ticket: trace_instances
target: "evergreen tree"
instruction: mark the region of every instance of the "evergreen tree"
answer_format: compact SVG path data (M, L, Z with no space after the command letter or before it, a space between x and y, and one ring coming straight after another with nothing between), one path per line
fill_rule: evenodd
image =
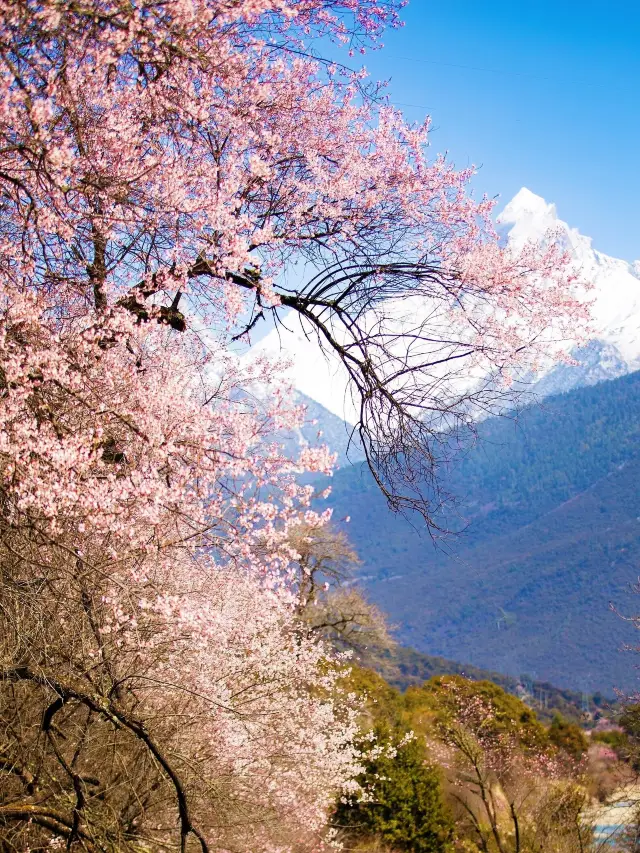
M365 772L359 780L364 788L371 791L371 800L365 801L349 798L339 803L334 818L335 825L345 830L351 841L377 838L396 850L417 853L447 853L452 849L453 823L443 800L440 776L436 767L428 762L423 740L409 735L399 726L391 728L384 723L378 723L374 729L378 742L388 746L373 751L372 756L367 760Z

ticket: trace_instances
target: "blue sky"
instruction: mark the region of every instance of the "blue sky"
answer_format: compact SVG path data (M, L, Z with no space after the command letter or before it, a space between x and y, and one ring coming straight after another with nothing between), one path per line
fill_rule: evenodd
M560 217L593 238L596 249L629 260L640 259L640 2L593 2L474 0L412 0L404 11L405 28L386 34L384 50L367 54L365 61L373 79L390 79L390 97L412 121L430 113L434 123L433 151L447 151L458 166L474 164L482 167L475 183L477 191L499 196L506 203L522 185L556 203Z

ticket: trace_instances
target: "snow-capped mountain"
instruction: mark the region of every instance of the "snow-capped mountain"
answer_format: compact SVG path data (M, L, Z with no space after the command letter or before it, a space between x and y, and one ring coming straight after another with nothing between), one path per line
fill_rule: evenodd
M360 461L364 456L359 437L353 433L352 427L357 421L356 410L349 392L347 376L340 362L329 355L322 352L313 334L303 328L298 315L292 313L284 319L286 326L279 325L253 346L244 358L263 355L287 359L289 363L287 379L295 390L295 402L305 404L307 417L305 425L297 431L287 433L284 437L286 446L291 449L317 444L321 440L337 455L336 468Z
M523 187L496 218L501 239L517 244L542 239L553 230L573 256L585 279L594 285L589 297L592 301L592 339L586 345L576 346L572 353L577 364L557 364L535 377L532 389L541 397L614 378L640 368L640 260L632 264L606 255L593 248L591 240L558 218L555 206ZM356 421L356 409L349 390L345 371L337 361L321 352L314 336L306 333L297 316L288 315L285 328L273 329L250 352L289 356L291 364L289 378L299 394L315 402L313 416L319 428L323 427L322 409L328 410L327 423L334 441L343 430L335 430L336 417L349 424ZM360 455L353 447L349 455L352 462ZM342 456L344 448L339 440L334 449Z
M305 397L314 401L340 419L352 424L356 421L355 407L348 389L348 380L342 364L328 353L323 353L313 332L304 328L298 315L292 312L286 318L284 324L271 331L250 349L250 356L264 355L282 357L286 358L290 363L288 378L295 389Z
M593 248L591 238L586 237L558 218L555 206L547 202L524 187L509 203L498 217L498 227L504 238L517 244L525 241L542 239L551 230L558 234L575 259L585 279L593 285L592 297L592 338L601 341L616 350L629 371L640 369L640 261L631 264L604 254Z
M532 387L536 397L543 398L556 394L565 393L576 388L592 385L624 375L630 371L629 365L623 360L618 349L612 344L596 339L583 346L575 348L572 353L575 364L559 364L543 375L537 378Z

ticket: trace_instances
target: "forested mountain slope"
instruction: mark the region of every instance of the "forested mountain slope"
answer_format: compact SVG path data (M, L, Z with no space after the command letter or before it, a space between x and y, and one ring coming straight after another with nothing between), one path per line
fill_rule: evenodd
M640 609L640 601L627 593L640 571L640 372L552 398L511 420L491 419L480 425L480 443L459 459L445 478L445 486L458 500L457 513L450 513L446 523L463 532L436 547L417 525L390 513L362 465L338 470L333 482L334 519L350 515L349 533L363 561L363 580L371 597L387 611L402 640L421 650L518 676L522 672L581 690L611 692L613 687L632 688L638 683L635 665L640 659L619 651L623 644L637 642L634 628L610 610L610 601L626 614Z
M410 687L420 686L433 677L445 675L460 675L475 681L491 681L506 691L521 698L535 710L538 718L550 723L556 713L566 718L584 725L588 719L595 719L601 714L608 716L615 712L617 701L615 697L607 696L597 692L591 695L568 688L560 688L546 681L535 681L524 672L519 678L435 656L431 656L409 647L397 645L362 659L363 664L381 674L389 684L403 691Z

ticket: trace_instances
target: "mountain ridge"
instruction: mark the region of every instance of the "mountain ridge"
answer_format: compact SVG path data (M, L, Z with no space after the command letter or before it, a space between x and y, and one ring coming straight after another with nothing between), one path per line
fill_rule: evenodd
M586 715L595 715L602 712L609 713L617 701L598 692L592 695L579 691L558 687L547 681L535 681L525 672L516 677L435 656L424 654L410 647L394 646L360 660L361 664L378 672L391 685L402 691L413 686L421 686L432 677L443 675L461 675L473 681L490 681L522 699L534 709L542 720L550 722L555 713L559 713L566 718L584 724Z
M559 218L555 206L524 187L505 206L495 220L501 240L517 246L530 241L545 241L552 232L569 252L585 278L593 283L593 292L583 298L593 298L592 333L587 341L567 342L578 365L545 365L537 376L526 376L521 385L528 384L537 395L542 397L575 387L612 378L640 368L640 260L631 263L607 255L593 248L593 241ZM254 354L287 355L291 362L289 377L295 390L349 424L357 422L357 410L348 387L347 377L341 365L328 354L323 352L294 317L289 328L285 326L270 331L249 352ZM593 361L596 351L602 356Z
M522 671L577 690L612 692L616 688L633 689L638 685L633 658L618 653L620 647L638 640L632 627L609 610L610 600L623 612L632 612L637 603L626 595L640 568L640 501L637 484L640 477L640 372L554 397L520 415L518 424L492 418L479 425L480 442L454 465L445 484L462 502L456 516L465 532L436 549L404 519L391 515L362 464L336 471L331 499L335 517L352 516L347 530L364 563L362 583L370 596L400 627L399 640L424 652L516 676Z

